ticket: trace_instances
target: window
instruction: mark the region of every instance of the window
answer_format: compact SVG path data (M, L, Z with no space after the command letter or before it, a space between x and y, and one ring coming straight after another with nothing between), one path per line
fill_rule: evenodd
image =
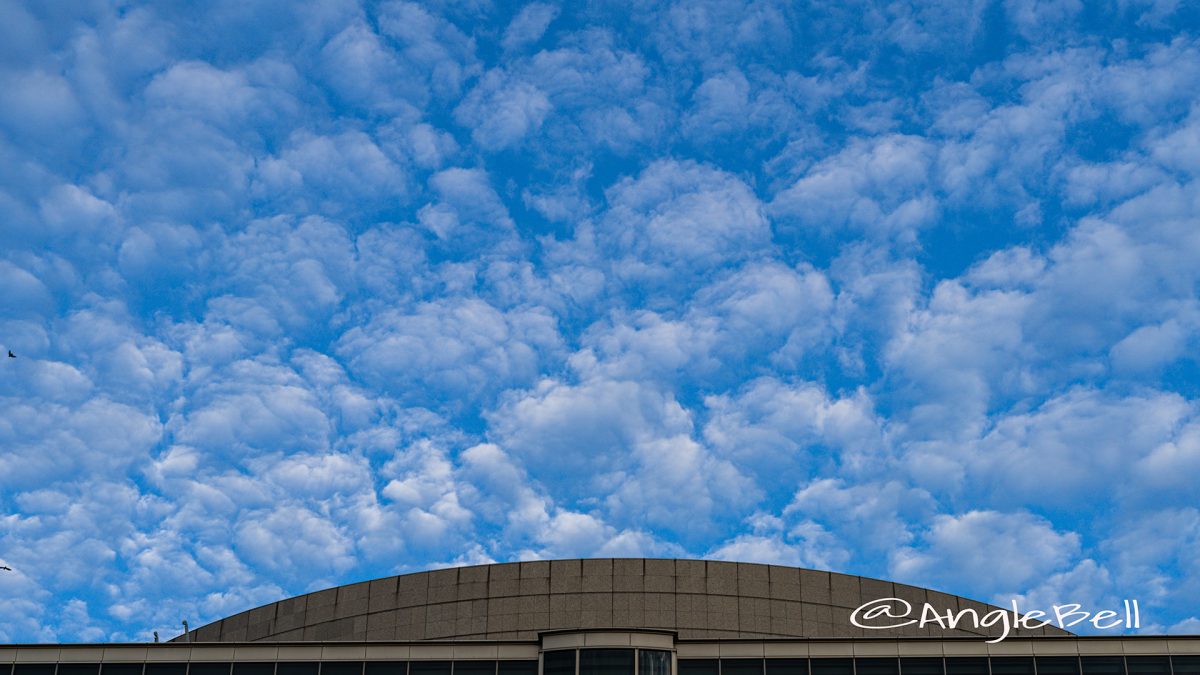
M808 663L807 659L766 659L766 675L808 675Z
M407 662L401 661L378 661L376 662L367 662L365 665L365 675L407 675ZM276 675L286 675L280 672Z
M413 661L409 663L409 675L450 675L452 666L450 661ZM327 675L323 671L321 675Z
M58 675L98 675L100 668L99 664L88 664L71 663L67 664L60 664L57 671Z
M1079 662L1078 657L1037 657L1036 662L1037 671L1039 675L1079 675Z
M952 657L945 659L945 667L946 675L988 675L989 671L988 659L985 657Z
M943 675L943 660L940 658L900 658L900 665L901 675Z
M721 675L763 675L764 670L763 659L757 658L751 659L721 659L720 663L721 671Z
M146 664L145 675L187 675L187 663L166 663L156 662ZM315 669L311 675L316 675ZM60 667L60 673L62 672Z
M364 666L364 662L342 661L327 661L321 663L321 675L363 675ZM241 675L235 672L234 675Z
M853 675L853 661L850 659L830 659L819 658L810 660L811 675Z
M579 653L579 675L634 675L634 653L632 649L581 649Z
M1083 675L1125 675L1124 660L1121 656L1087 656L1081 657L1082 669Z
M718 675L718 661L715 659L680 659L678 662L678 675Z
M857 675L899 675L899 660L895 658L860 658L855 660L855 666Z
M576 654L575 650L561 650L559 651L551 651L543 653L543 675L575 675Z
M106 663L102 665L101 671L102 675L142 675L143 667L144 663Z
M54 675L55 671L55 664L15 664L13 671L14 675Z
M1172 662L1174 675L1200 675L1200 657L1194 656L1172 656Z
M639 651L639 675L670 675L671 663L671 653L664 650L652 650L644 649Z
M1167 656L1127 656L1126 661L1129 675L1169 675L1171 672L1170 662Z
M498 675L537 675L537 661L528 660L518 661L502 661L498 662Z
M1032 657L999 657L991 659L991 671L992 675L1034 675L1034 666Z
M319 662L284 662L282 661L277 664L276 675L318 675L319 666ZM152 675L148 671L146 675Z

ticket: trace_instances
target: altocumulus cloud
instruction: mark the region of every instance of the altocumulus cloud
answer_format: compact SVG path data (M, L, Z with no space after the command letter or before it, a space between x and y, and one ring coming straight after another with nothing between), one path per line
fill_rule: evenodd
M993 601L1106 603L1135 596L1156 629L1195 630L1200 518L1189 479L1200 467L1200 234L1200 44L1198 8L1185 3L1052 1L839 3L720 0L626 4L325 1L303 4L234 0L212 3L0 4L0 341L19 358L0 360L0 561L16 570L0 577L0 641L144 639L294 593L429 566L556 556L687 555L817 566L917 583Z

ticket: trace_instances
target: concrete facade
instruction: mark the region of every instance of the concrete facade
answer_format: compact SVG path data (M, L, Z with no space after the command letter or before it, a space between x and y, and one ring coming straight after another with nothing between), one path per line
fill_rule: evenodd
M720 638L760 639L767 638L939 637L997 635L998 627L976 631L909 627L888 631L865 631L851 624L850 612L868 600L900 597L917 609L927 602L941 611L974 608L982 615L995 607L937 591L870 578L782 566L714 561L662 559L576 559L469 566L388 577L319 591L252 609L195 629L189 637L194 642L501 640L536 640L540 632L573 629L655 629L675 632L681 640ZM1013 635L1070 635L1064 631L1049 627L1032 631L1014 631Z

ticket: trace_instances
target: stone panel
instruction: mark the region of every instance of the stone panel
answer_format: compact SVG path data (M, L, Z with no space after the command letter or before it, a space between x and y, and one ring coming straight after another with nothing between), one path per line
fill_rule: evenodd
M737 563L714 561L708 561L706 573L706 592L710 594L729 595L737 595Z
M459 572L458 577L458 582L460 585L465 584L486 584L489 578L489 570L491 566L484 565L480 566L474 566L458 568Z
M574 575L559 574L553 571L550 578L550 593L579 593L582 589L582 576L578 574Z
M741 596L747 596L763 598L769 597L769 574L767 565L745 563L737 563L737 575L738 579L737 594Z
M397 603L399 607L413 607L425 605L428 601L428 576L423 574L401 576L397 580Z
M643 589L647 592L655 592L674 593L676 590L675 577L672 575L655 575L647 574L643 579Z
M673 576L676 574L675 559L646 559L644 562L645 575L650 576Z
M644 561L641 559L613 559L613 576L644 576Z
M523 577L519 580L519 595L526 596L536 594L545 594L549 593L549 576L542 576L540 577L533 577L529 578Z
M398 608L397 583L397 576L370 581L368 604L368 611L375 612Z
M862 604L862 598L859 578L854 576L835 574L830 577L831 587L831 605L847 608L855 608Z
M520 563L520 577L523 579L536 578L548 579L550 575L550 563L547 561L531 561Z
M802 601L806 603L829 604L831 592L831 574L826 572L807 570L800 570L800 576Z
M252 623L247 626L245 639L248 641L256 641L261 640L273 633L275 630L274 620L257 623Z
M368 610L369 582L362 582L339 588L335 609L335 618L341 618L366 614Z
M612 590L615 592L642 592L644 589L644 576L638 575L614 574Z

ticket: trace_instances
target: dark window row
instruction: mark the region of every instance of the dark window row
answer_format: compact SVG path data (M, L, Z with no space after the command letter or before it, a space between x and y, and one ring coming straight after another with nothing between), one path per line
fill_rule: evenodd
M677 675L1200 675L1200 656L1046 656L1037 657L859 658L771 659L754 658L740 659L679 659Z
M80 664L72 663L46 664L0 664L0 675L537 675L537 660L461 660L457 661L427 661L361 662L339 661L313 662L244 662L130 663Z
M634 675L635 651L640 675L670 675L671 652L663 650L619 648L594 648L592 649L571 649L547 651L543 653L543 675L576 675L576 664L580 675Z

